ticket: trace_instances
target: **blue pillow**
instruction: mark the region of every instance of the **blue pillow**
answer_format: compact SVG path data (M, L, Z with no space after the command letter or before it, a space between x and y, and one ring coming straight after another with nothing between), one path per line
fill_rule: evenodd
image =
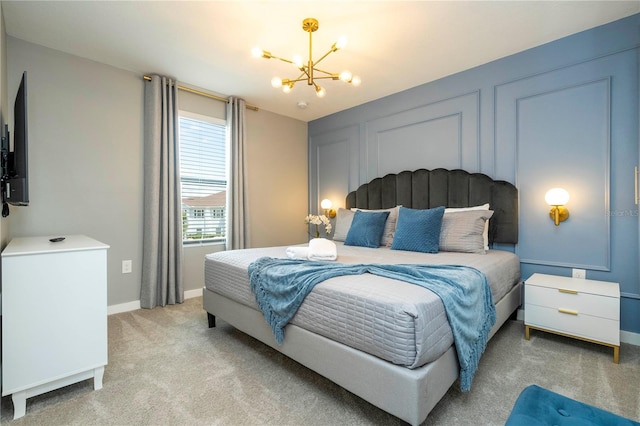
M354 214L352 222L344 242L345 245L358 246L377 248L381 245L386 220L389 215L389 211L377 212L366 212L357 210Z
M400 207L395 233L391 249L398 250L413 251L429 253L438 253L439 247L439 241L445 206L435 208L422 210Z

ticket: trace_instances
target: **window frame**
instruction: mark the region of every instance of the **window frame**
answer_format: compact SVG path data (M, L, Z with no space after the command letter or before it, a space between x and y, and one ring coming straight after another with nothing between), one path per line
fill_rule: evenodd
M228 190L229 181L228 170L229 153L227 129L227 121L219 118L179 109L178 112L178 125L180 125L180 118L184 117L189 119L196 120L222 126L225 128L225 170L226 190ZM185 239L183 234L182 241L183 247L209 245L222 245L226 244L226 235L223 237L208 238L195 240L196 239ZM181 198L182 200L182 170L180 173ZM227 219L226 212L220 217L225 219L225 224ZM180 144L180 128L178 128L178 138ZM184 211L181 206L181 218ZM179 147L180 157L181 162L181 147ZM202 208L203 211L208 209ZM206 210L204 215L206 218Z

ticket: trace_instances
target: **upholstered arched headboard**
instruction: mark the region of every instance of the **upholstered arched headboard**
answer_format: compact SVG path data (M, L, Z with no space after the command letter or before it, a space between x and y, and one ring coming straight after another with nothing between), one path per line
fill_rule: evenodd
M398 205L416 209L426 209L440 206L453 207L469 207L489 203L494 213L489 222L489 242L515 244L518 240L518 193L516 187L507 181L495 180L484 174L478 173L469 173L461 169L449 170L440 168L432 170L421 169L413 171L406 171L396 174L389 174L381 178L376 178L346 196L346 208L382 209L394 207Z

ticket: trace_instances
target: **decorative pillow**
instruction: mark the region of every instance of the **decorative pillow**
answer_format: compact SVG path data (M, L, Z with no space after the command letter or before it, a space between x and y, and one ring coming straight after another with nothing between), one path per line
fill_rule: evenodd
M371 212L355 211L351 226L347 234L344 245L359 246L374 248L379 247L384 229L385 223L389 214L387 211L381 212Z
M486 221L493 215L493 211L489 210L469 210L467 211L445 212L443 217L439 243L439 249L442 251L477 253L486 254L483 235Z
M395 232L398 214L399 208L401 206L396 206L396 207L388 209L371 210L355 208L352 208L353 211L376 212L388 211L389 215L386 221L381 242L380 241L380 246L391 247L393 240Z
M442 222L445 208L441 207L423 210L400 207L395 234L391 248L395 250L415 251L429 253L437 253L439 249L439 241Z
M451 212L455 212L475 210L489 210L490 208L489 202L484 204L477 206L462 208L445 208L445 214ZM488 219L485 223L485 227L483 233L484 242L484 246L485 250L489 250L488 232L489 228L489 222Z
M345 241L348 232L351 226L354 214L354 212L350 210L342 208L338 208L336 215L336 220L334 233L333 238L334 241Z

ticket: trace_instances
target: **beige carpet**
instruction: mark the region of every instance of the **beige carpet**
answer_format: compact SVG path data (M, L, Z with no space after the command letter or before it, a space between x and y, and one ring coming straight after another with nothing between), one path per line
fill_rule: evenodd
M398 425L402 422L220 321L216 329L208 329L200 297L176 306L118 314L109 317L109 364L105 370L103 390L93 391L89 380L27 400L27 415L13 422L13 409L10 397L2 397L2 425L386 425ZM530 341L524 340L523 323L509 320L490 342L470 391L463 394L453 386L428 417L425 425L503 425L520 391L529 384L536 384L567 396L636 420L640 419L640 346L622 345L619 366L612 363L612 349L597 345L534 331Z

